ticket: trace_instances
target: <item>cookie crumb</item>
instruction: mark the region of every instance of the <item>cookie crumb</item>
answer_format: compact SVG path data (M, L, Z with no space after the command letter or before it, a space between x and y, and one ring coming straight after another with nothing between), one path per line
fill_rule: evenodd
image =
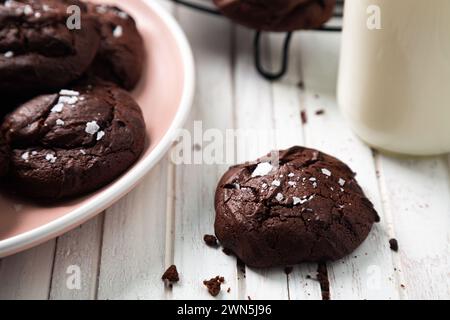
M179 274L175 265L172 265L166 270L162 277L162 280L166 280L171 283L174 283L179 281Z
M230 287L227 289L227 293L230 293L231 292L231 288Z
M303 90L304 88L304 82L303 81L299 81L299 84L298 82L297 87Z
M301 113L301 120L303 125L307 124L308 120L307 114L305 110L302 110Z
M391 239L389 240L390 248L391 250L395 252L398 252L399 249L398 242L396 239Z
M216 247L218 246L218 242L216 237L213 235L204 235L204 242L205 242L207 246L212 247Z
M222 285L225 281L224 277L218 276L216 276L216 277L209 280L204 280L203 283L207 288L210 295L214 297L215 297L220 293L221 289L221 283Z
M319 116L325 114L325 110L321 109L318 110L314 113Z

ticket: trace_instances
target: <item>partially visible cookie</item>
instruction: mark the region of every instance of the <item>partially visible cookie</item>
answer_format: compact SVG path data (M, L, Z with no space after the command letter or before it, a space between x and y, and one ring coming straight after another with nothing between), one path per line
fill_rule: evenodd
M83 2L76 0L3 0L0 3L0 93L13 93L22 95L29 92L40 92L51 89L56 89L64 86L81 76L91 64L98 50L100 38L98 23L93 16L87 13L87 7ZM81 29L69 29L66 24L70 13L66 12L70 5L76 5L81 11Z
M0 177L2 177L6 174L8 170L9 160L9 148L6 143L2 135L0 133Z
M99 85L76 87L70 90L61 90L58 94L42 95L24 104L6 117L1 129L12 148L12 153L9 177L21 193L34 198L53 199L80 195L100 188L115 179L132 165L138 158L144 149L146 132L143 117L140 108L127 92L113 85L103 84Z
M299 147L295 147L279 152L279 167L270 164L268 157L257 161L232 167L222 178L218 185L215 198L216 217L215 232L222 246L230 250L250 267L290 266L303 262L317 262L337 260L351 253L365 240L373 225L379 218L372 204L366 197L355 179L355 174L343 163L335 158L315 150Z
M144 60L144 47L143 40L136 26L134 19L127 13L121 9L115 6L89 4L89 11L96 16L101 25L101 43L99 51L90 72L104 79L115 83L128 90L133 89L136 85L141 77Z
M238 23L257 30L267 31L282 32L293 31L303 29L311 29L319 27L329 20L332 16L336 0L214 0L214 2L221 12L226 16Z

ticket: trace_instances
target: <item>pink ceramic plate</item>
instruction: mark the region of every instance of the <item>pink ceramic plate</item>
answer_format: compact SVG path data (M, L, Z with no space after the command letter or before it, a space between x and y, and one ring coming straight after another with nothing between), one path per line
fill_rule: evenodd
M115 3L131 13L136 20L145 40L147 53L147 58L143 79L133 94L143 110L151 142L139 162L118 180L96 193L74 201L57 203L51 206L40 206L21 198L13 199L4 195L0 197L0 257L19 252L62 234L86 221L110 206L132 189L147 172L156 164L169 148L178 130L182 126L187 117L192 101L194 89L194 70L192 54L188 43L182 31L174 19L152 0L130 0L126 1L114 0L99 0L95 2Z

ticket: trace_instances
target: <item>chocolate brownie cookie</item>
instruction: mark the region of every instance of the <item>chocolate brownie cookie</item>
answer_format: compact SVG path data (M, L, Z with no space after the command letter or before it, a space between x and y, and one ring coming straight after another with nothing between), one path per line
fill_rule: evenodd
M236 22L251 28L264 31L271 31L280 32L293 31L301 29L311 29L319 27L329 20L332 16L336 0L214 0L214 2L224 15L230 18Z
M98 189L115 179L132 165L143 151L145 142L145 125L140 108L128 93L114 85L106 84L100 84L92 86L82 86L67 90L61 90L59 93L39 96L21 106L6 117L1 129L12 148L12 153L9 177L21 192L34 198L55 199L79 195Z
M117 7L105 5L96 5L90 4L89 11L96 16L101 24L101 41L100 48L91 71L96 75L106 80L111 81L119 85L128 90L134 89L142 74L144 59L144 46L142 37L137 29L135 21L129 14Z
M2 177L7 173L9 161L9 148L6 143L2 135L0 133L0 177Z
M343 163L335 158L315 150L299 147L293 148L279 152L279 166L272 165L268 157L253 162L235 166L229 169L219 182L215 198L216 217L215 226L216 235L222 245L232 251L250 267L290 266L303 262L335 261L351 253L362 243L369 233L374 222L380 221L372 204L366 197L355 179L355 174Z
M0 93L19 93L36 92L63 87L83 74L91 64L98 50L100 40L99 25L92 15L88 14L87 7L82 1L73 0L0 0ZM72 15L66 11L70 5L76 5L81 11L81 29L69 29L67 25L68 18Z

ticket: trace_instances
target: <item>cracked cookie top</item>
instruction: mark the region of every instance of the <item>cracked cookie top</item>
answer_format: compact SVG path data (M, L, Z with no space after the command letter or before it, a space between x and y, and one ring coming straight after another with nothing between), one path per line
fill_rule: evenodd
M88 13L86 4L77 0L0 0L0 92L10 94L19 92L22 96L26 91L37 92L62 87L81 76L92 62L98 49L100 37L98 22ZM68 8L73 5L80 9L80 29L69 28L67 23L69 18L75 11L68 12Z
M379 218L372 204L366 197L355 179L355 175L350 168L337 159L316 150L299 147L279 151L279 160L277 164L272 163L269 156L250 163L234 166L222 177L217 188L215 199L216 217L215 226L216 234L222 245L233 252L249 266L256 267L289 266L304 262L313 262L337 260L351 253L365 240L372 226Z
M55 94L44 95L37 97L21 106L5 118L1 129L12 148L10 178L20 191L30 196L48 199L54 199L78 195L100 188L120 175L137 160L143 150L145 142L145 125L140 108L127 92L111 84L96 84L64 89Z
M224 15L236 22L256 30L282 32L293 31L303 29L311 29L320 27L332 17L333 12L336 0L214 0L214 2Z

